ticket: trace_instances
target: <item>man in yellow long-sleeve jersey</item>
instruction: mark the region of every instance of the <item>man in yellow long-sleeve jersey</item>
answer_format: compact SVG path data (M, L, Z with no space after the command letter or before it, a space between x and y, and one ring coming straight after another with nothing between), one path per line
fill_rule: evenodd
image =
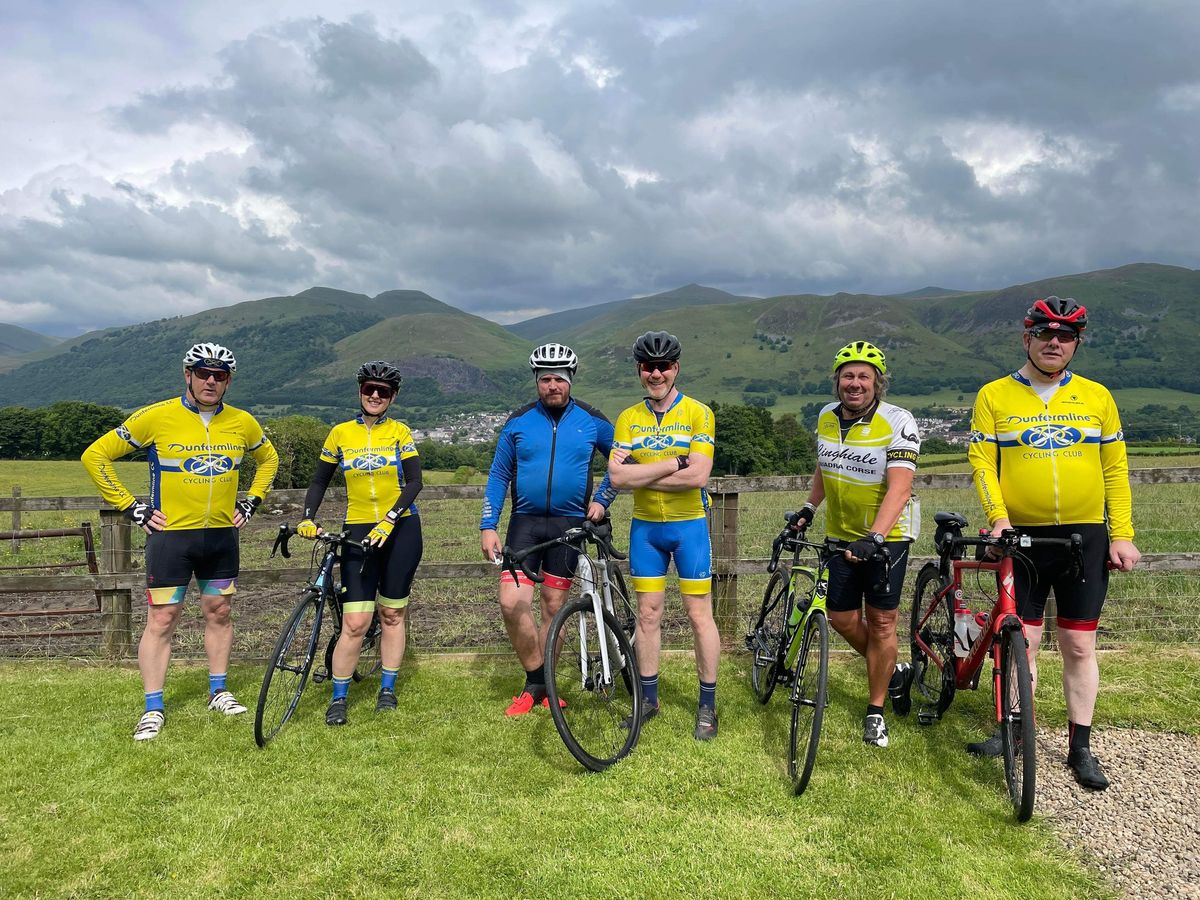
M184 354L184 394L137 410L120 426L95 441L82 455L82 462L105 499L146 532L147 622L139 643L138 658L145 691L145 710L134 732L135 741L156 738L165 721L163 688L182 601L193 575L197 578L205 622L205 647L209 665L209 708L229 716L245 712L225 683L232 642L231 601L239 571L238 530L249 520L270 488L279 464L277 454L258 422L249 413L222 403L237 367L233 353L217 343L197 343ZM150 496L144 501L134 496L118 479L113 461L139 449L147 451L150 470ZM259 465L246 499L237 500L238 471L246 453Z

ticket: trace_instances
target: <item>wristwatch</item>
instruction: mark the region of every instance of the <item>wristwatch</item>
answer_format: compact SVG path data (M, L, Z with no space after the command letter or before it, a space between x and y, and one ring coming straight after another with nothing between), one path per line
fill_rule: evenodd
M677 466L677 471L680 471L688 467L689 461L687 456L676 456Z
M866 535L866 539L870 540L879 548L883 547L885 543L885 539L882 534L875 532L870 532Z

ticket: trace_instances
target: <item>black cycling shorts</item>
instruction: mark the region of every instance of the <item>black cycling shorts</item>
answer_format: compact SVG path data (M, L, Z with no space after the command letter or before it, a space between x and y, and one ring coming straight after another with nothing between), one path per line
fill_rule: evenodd
M239 571L239 542L237 528L230 527L164 531L155 531L147 535L145 551L147 589L187 586L194 575L199 582L237 578Z
M398 519L388 540L380 547L367 552L362 548L361 543L375 526L374 523L346 524L344 529L349 531L348 539L353 542L343 548L341 564L341 579L343 587L343 602L375 602L377 594L390 600L403 600L408 598L415 573L423 554L423 541L419 515L413 514Z
M894 541L885 543L890 555L886 577L886 585L882 591L877 588L884 576L884 563L875 559L854 564L846 560L843 553L839 552L831 558L828 569L827 609L836 612L847 612L860 609L864 603L879 610L893 610L899 607L911 541ZM844 550L850 543L838 541L839 550Z
M517 552L563 535L567 529L579 526L585 521L585 517L561 516L536 516L521 514L512 514L504 543L513 551ZM558 544L525 558L525 566L535 573L540 572L557 580L564 579L568 581L573 579L577 566L578 555L577 551L563 544Z
M1014 583L1019 616L1029 625L1042 626L1048 594L1053 589L1057 607L1056 624L1061 629L1095 632L1106 595L1109 575L1106 563L1108 558L1109 536L1105 524L1077 524L1050 526L1016 526L1021 533L1034 537L1068 538L1075 532L1083 538L1083 570L1080 576L1071 577L1072 561L1070 551L1062 548L1043 548L1033 547L1021 550L1021 557L1013 557Z

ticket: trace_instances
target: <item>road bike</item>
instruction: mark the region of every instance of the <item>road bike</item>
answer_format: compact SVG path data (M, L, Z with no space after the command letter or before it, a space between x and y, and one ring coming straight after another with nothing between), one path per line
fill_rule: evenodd
M636 745L640 734L642 701L634 643L637 618L622 574L615 561L627 558L611 544L611 524L607 519L598 525L589 521L565 531L562 536L516 552L505 546L501 561L516 581L518 566L530 581L543 582L541 574L530 571L525 562L529 556L559 544L573 548L578 554L579 597L564 604L552 619L546 641L546 689L553 722L569 752L586 768L599 773L629 753Z
M806 540L805 531L795 529L800 514L796 512L785 515L786 526L774 540L767 570L771 575L759 609L750 620L744 644L752 655L751 684L759 703L767 704L778 684L788 685L791 713L788 752L788 771L796 796L803 793L813 772L827 700L829 652L829 629L826 605L829 561L845 549L832 540L817 542ZM883 562L883 578L887 577L889 553L882 547L872 558ZM779 570L779 560L784 551L792 553L792 564L787 572ZM800 563L804 552L815 555L815 565Z
M1072 555L1074 578L1082 571L1082 538L1076 533L1067 538L1035 538L1011 528L994 537L985 530L976 537L962 537L968 521L958 513L939 512L935 515L938 561L926 563L918 575L911 614L912 685L919 704L917 719L924 726L939 720L952 703L956 690L977 688L985 660L991 658L995 715L1001 739L1005 778L1017 821L1024 822L1032 816L1036 786L1035 717L1032 676L1027 654L1028 643L1021 620L1017 613L1014 586L1014 560L1029 566L1021 551L1033 547L1061 547ZM990 612L971 612L963 592L963 575L974 572L974 590L987 600L995 599ZM975 559L964 558L967 547L976 548Z
M274 738L289 720L297 707L310 676L317 684L332 677L332 657L341 632L343 613L340 586L334 581L334 568L341 558L342 549L350 543L345 532L323 533L315 537L309 573L314 573L282 628L266 667L255 713L254 730L256 744L261 748ZM364 636L359 660L353 675L354 681L361 681L379 672L382 663L379 656L380 622L376 612ZM291 558L288 542L297 531L286 524L280 526L271 553L272 558L278 553L285 558ZM312 668L323 645L322 664Z

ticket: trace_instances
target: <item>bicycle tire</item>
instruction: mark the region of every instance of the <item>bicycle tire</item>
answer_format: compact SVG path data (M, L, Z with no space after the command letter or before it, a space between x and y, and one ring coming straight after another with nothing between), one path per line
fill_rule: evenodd
M382 628L378 611L376 610L367 631L363 637L359 658L352 676L355 682L360 682L379 674L382 668L381 651Z
M266 668L255 712L254 731L256 744L261 748L274 738L291 717L300 701L310 673L320 636L325 601L317 589L309 589L303 594L287 620L276 642Z
M789 741L789 775L792 779L794 795L799 796L805 791L814 768L827 701L829 650L828 622L824 611L817 609L811 614L806 622L803 642L796 660L791 696L792 710Z
M999 673L996 688L1000 692L998 707L1000 714L999 726L1006 782L1017 822L1026 822L1033 814L1036 786L1036 726L1031 672L1027 655L1027 641L1018 625L1003 629L999 651Z
M925 724L942 717L953 701L956 690L956 676L954 666L954 619L951 598L942 595L948 584L941 576L937 564L927 563L920 571L916 583L910 621L910 644L912 671L912 689L916 691L923 705L918 711L918 722ZM917 643L917 635L941 657L942 663L940 667ZM930 607L936 604L937 608L931 611Z
M766 704L770 699L779 680L780 667L784 649L783 645L788 617L794 603L794 598L789 598L790 573L778 569L768 581L760 607L750 623L746 636L747 646L752 655L751 666L751 683L754 693L760 704ZM808 572L800 572L797 585L803 584L803 589L796 592L808 596L811 592L813 578Z
M599 645L600 633L592 602L586 598L580 598L561 607L552 621L547 638L547 647L562 646L559 654L548 654L546 665L548 703L555 726L569 752L589 771L601 772L628 754L636 745L640 733L642 700L637 675L636 654L627 635L616 618L607 609L603 613L603 633L607 639L611 681L604 683Z
M636 645L637 608L632 601L621 570L610 560L608 567L613 610L622 628L630 639L630 643Z

